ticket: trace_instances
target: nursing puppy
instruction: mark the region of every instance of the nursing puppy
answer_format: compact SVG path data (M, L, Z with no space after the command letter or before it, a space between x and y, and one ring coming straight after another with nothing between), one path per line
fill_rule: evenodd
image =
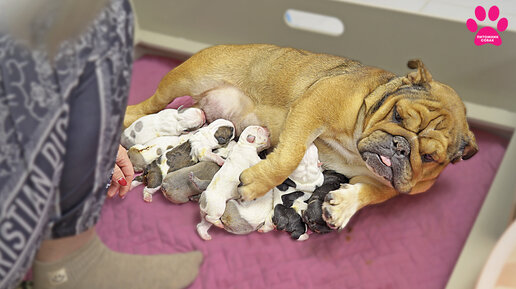
M307 205L305 202L310 196L312 191L318 186L322 184L324 179L318 158L318 152L316 146L311 144L305 153L303 158L298 166L290 176L288 180L284 182L284 186L278 186L263 196L251 201L244 201L233 199L227 201L224 213L220 218L225 230L235 234L247 234L257 230L264 233L276 228L289 232L294 239L299 240L305 240L309 237L306 233L306 226L303 222L301 216L302 212Z
M163 180L161 189L165 197L170 201L174 203L179 204L191 201L198 201L202 192L206 189L216 173L220 168L219 164L207 161L202 161L194 165L183 168L167 174ZM215 154L225 159L227 158L232 148L236 143L235 141L230 141L226 146L219 148L214 151Z
M178 136L163 136L155 138L149 141L144 144L136 144L131 147L128 151L128 156L133 166L134 172L142 172L145 167L149 165L166 151L167 151L187 141L192 134L193 133L189 133Z
M205 116L203 111L197 108L181 108L177 109L165 109L153 114L143 116L136 121L124 130L121 137L121 144L127 149L137 144L143 144L157 137L164 136L178 136L184 133L200 128L205 122Z
M197 231L200 237L206 240L210 240L211 236L207 233L212 224L220 227L224 227L220 219L225 210L226 202L230 199L238 197L237 190L240 174L243 170L252 166L260 161L258 153L270 146L269 137L269 132L261 126L248 126L241 134L236 145L232 149L224 164L215 175L205 191L201 195L199 202L200 204L201 222L197 226ZM271 200L270 205L273 205Z
M258 230L261 232L268 232L276 227L281 230L291 233L294 239L299 239L300 235L306 232L306 228L301 219L302 212L306 207L305 201L309 198L315 189L323 184L324 178L319 160L317 147L312 143L305 153L300 163L285 182L273 189L273 205L271 213L265 221L264 225ZM295 228L296 233L288 228ZM276 222L273 222L273 216L275 216ZM298 234L301 230L303 233ZM307 235L302 238L307 238Z
M331 170L327 170L323 172L324 177L324 181L322 185L316 188L307 201L307 207L302 213L302 220L313 232L322 234L325 233L329 233L332 229L328 226L323 218L322 205L328 193L335 190L339 189L341 185L349 182L349 179L343 175Z
M157 159L144 169L144 173L133 181L132 186L136 186L142 183L146 185L143 191L143 200L147 202L152 202L152 195L161 188L162 183L166 175L182 168L192 166L201 161L210 161L214 162L220 166L224 163L224 159L212 151L226 145L231 142L235 135L233 124L227 120L221 119L217 119L205 127L201 128L193 133L184 143L167 151Z
M174 171L167 174L162 181L161 190L166 199L176 204L182 204L194 199L204 191L215 175L220 168L216 163L209 161L202 161L197 164Z
M198 53L166 75L162 80L153 96L141 103L127 108L124 122L127 127L139 117L161 110L174 99L183 95L191 95L196 105L205 111L207 119L226 118L235 123L238 131L249 125L266 126L269 130L274 151L256 165L242 172L239 193L247 201L263 195L287 178L300 162L307 147L312 141L316 144L325 169L331 169L350 177L350 183L328 194L323 205L324 219L333 228L343 228L354 213L366 205L382 202L399 194L418 194L430 188L440 173L449 163L472 157L478 150L475 138L468 126L464 105L454 90L445 84L435 81L420 60L409 61L408 66L417 71L401 76L345 58L270 45L231 45L210 47ZM230 94L222 94L218 92L229 89Z

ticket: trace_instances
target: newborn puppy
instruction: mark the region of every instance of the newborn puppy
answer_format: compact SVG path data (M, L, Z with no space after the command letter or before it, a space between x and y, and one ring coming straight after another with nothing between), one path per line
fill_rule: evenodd
M197 231L201 238L205 240L212 239L208 232L209 228L214 224L219 227L223 227L222 223L220 219L225 210L227 200L238 197L237 188L240 182L239 178L240 174L243 170L261 161L257 153L270 146L268 129L258 126L249 126L243 130L236 145L234 146L224 164L221 168L215 175L212 181L201 195L200 201L201 217L201 222L197 226Z
M204 191L209 183L213 178L213 177L220 168L216 163L209 161L202 161L194 165L183 168L167 174L164 178L161 187L162 192L165 197L166 198L173 203L179 204L187 202ZM195 178L196 184L191 180Z
M349 179L343 175L331 170L327 170L323 172L324 178L324 182L321 187L316 188L312 195L308 200L308 204L306 209L302 215L303 220L313 232L320 233L327 233L331 231L331 229L324 220L322 214L322 205L324 201L327 194L331 191L336 190L340 188L341 184L350 182Z
M128 151L128 156L133 166L135 172L142 172L146 166L150 165L150 164L165 152L187 141L191 134L190 133L179 136L164 136L155 138L144 144L137 144L131 147Z
M305 201L310 195L301 191L296 191L292 193L281 195L282 203L278 204L274 207L274 213L272 220L277 229L291 233L291 237L296 240L302 241L308 239L307 228L301 217L302 211L307 208Z
M167 174L182 168L194 165L200 161L211 161L216 163L220 166L224 163L223 159L212 151L228 144L234 137L235 130L232 123L223 119L218 119L208 125L198 130L192 134L186 142L169 150L162 155L145 168L142 178L138 178L137 181L142 181L146 186L143 191L143 197L145 202L152 202L152 195L159 190L163 180Z
M292 238L300 240L305 240L309 237L306 233L306 227L301 218L301 214L306 208L306 201L317 187L323 184L324 178L318 156L318 148L312 143L308 148L298 166L284 183L273 189L274 202L273 203L273 209L263 225L259 230L261 232L267 232L271 230L275 227L280 230L284 230L291 233Z
M316 146L312 144L307 150L302 160L295 171L291 175L291 179L287 179L284 183L284 192L277 190L272 190L264 196L251 201L228 200L225 211L221 218L223 224L226 231L237 234L246 234L258 230L261 232L268 232L274 228L272 218L274 205L287 203L289 209L300 218L296 226L302 225L301 234L295 235L296 240L306 231L306 227L302 222L300 215L295 211L301 212L307 204L303 202L310 197L308 193L305 197L303 192L294 199L282 200L282 195L292 192L288 187L296 187L307 192L313 191L317 185L322 184L323 178L318 159L318 152ZM286 229L286 226L279 226ZM286 230L290 232L288 228Z
M144 116L138 119L123 131L121 138L121 144L127 149L137 144L143 144L157 137L164 136L178 136L189 131L202 127L204 125L206 117L203 111L197 108L188 108L184 109L181 108L177 109L164 109L157 113Z
M273 201L272 190L267 193L268 194L251 201L238 201L234 199L227 201L224 213L220 218L225 230L235 234L247 234L255 231L263 225L267 217L269 216L272 209Z

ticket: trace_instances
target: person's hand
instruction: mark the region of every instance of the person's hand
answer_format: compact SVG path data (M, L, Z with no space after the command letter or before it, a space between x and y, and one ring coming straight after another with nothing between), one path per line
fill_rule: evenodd
M110 186L107 192L107 197L114 197L117 193L123 199L126 195L130 188L134 175L134 170L132 165L130 161L125 148L120 145L118 151L115 165L111 182Z

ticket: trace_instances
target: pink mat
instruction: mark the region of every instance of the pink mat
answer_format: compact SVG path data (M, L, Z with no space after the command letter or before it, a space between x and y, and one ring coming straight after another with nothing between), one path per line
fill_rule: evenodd
M432 189L426 193L414 196L400 196L382 204L365 208L354 216L347 230L323 235L314 234L305 242L292 241L288 234L283 232L258 233L242 236L233 235L217 228L211 230L213 241L204 241L197 236L195 228L200 219L197 203L175 205L167 201L159 194L155 195L153 203L147 204L142 201L141 187L133 190L125 200L111 199L106 201L98 227L98 233L108 246L117 251L144 254L157 254L201 250L205 257L198 279L188 288L265 288L269 289L308 288L409 288L444 288L506 149L507 141L485 131L475 130L480 152L470 160L448 166ZM163 75L180 62L158 57L144 57L134 63L130 102L134 104L152 95Z

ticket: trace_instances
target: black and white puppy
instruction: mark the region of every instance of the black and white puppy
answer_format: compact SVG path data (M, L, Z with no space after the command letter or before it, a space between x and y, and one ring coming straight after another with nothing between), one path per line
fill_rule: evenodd
M166 175L182 168L191 166L201 161L209 161L214 162L220 166L224 164L224 159L212 151L226 145L231 142L235 136L235 128L231 122L223 119L218 119L208 125L198 130L193 133L186 142L167 151L145 168L143 174L134 180L133 187L142 183L146 185L143 191L143 200L151 203L153 194L160 189L162 183Z

